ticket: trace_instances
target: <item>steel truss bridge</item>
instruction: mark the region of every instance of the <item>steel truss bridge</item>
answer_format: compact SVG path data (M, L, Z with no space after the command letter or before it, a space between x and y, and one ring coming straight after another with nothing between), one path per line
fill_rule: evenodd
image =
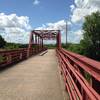
M61 31L59 30L33 30L30 35L30 39L28 48L23 48L16 50L14 50L0 51L0 57L1 55L4 59L4 60L0 62L0 68L8 67L13 65L13 67L5 71L1 72L0 77L0 96L0 100L64 100L60 97L61 93L59 92L58 94L58 91L63 91L59 89L59 84L58 86L59 81L57 81L56 75L58 75L55 70L57 66L55 63L59 62L59 68L58 68L62 76L64 84L66 90L67 98L66 100L100 100L100 62L98 62L84 56L68 51L62 48L61 43ZM48 54L43 54L44 56L41 55L39 58L38 54L39 56L42 52L47 51L47 49L44 45L44 40L56 40L56 50L57 62L54 58L55 53L52 54L52 50L47 53ZM49 89L45 89L44 88L45 94L43 94L42 87L46 88L46 84ZM26 83L33 79L33 81L27 84ZM21 78L20 82L20 85L17 80L20 79ZM89 75L89 79L86 78L87 75ZM41 78L42 77L45 83L44 84ZM19 91L23 91L21 93L17 91L19 88ZM37 86L38 87L34 87L34 83ZM11 91L15 92L15 94L14 95ZM29 75L28 79L26 73ZM27 94L26 98L23 97ZM42 57L44 57L44 60L42 60ZM19 75L19 74L21 74L23 78ZM38 77L37 80L35 80L37 76ZM31 75L33 77L30 79ZM31 92L35 90L37 91L33 92ZM17 99L17 94L19 98ZM37 56L32 57L34 55L35 55ZM16 64L17 62L21 63ZM15 73L17 74L15 76L14 72ZM21 82L22 83L24 84L22 86ZM35 89L38 88L39 86L39 89ZM48 58L51 57L51 59ZM8 90L5 89L9 88L8 89ZM27 90L24 89L27 88ZM24 61L22 62L19 61ZM20 68L23 67L22 69ZM16 70L13 69L15 68ZM19 71L21 70L22 72ZM25 81L24 83L22 82ZM30 94L33 93L32 95ZM20 99L23 98L25 99Z

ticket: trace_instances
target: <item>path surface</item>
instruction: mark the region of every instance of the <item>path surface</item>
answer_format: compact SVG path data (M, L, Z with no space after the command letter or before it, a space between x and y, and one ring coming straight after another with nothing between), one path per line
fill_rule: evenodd
M20 63L4 71L0 72L0 100L63 100L63 95L61 87L59 74L57 61L56 59L55 52L54 50L50 50L44 55L38 55Z

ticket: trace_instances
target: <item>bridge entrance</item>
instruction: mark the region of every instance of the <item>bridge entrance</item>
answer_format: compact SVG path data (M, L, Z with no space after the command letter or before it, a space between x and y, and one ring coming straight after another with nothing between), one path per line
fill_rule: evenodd
M28 50L28 56L32 55L33 53L33 46L34 46L36 50L35 51L39 52L40 51L47 48L44 47L44 42L42 41L47 40L56 40L56 44L57 48L61 48L61 35L60 30L33 30L30 35L30 38Z

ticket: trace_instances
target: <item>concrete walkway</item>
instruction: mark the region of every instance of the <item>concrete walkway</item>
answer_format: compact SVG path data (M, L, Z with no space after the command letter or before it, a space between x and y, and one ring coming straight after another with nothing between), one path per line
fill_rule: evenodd
M20 63L2 72L0 72L0 100L64 100L63 97L62 88L61 90L60 75L58 69L57 58L56 60L55 51L53 50L49 50L46 54L42 55L38 55Z

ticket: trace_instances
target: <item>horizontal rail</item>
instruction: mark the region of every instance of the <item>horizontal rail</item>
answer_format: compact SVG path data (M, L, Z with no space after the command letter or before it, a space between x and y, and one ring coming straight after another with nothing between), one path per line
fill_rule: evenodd
M8 65L13 64L26 59L32 56L33 55L35 55L47 49L45 48L40 48L42 49L36 48L32 48L29 52L29 49L27 48L22 49L24 48L20 49L14 50L8 50L0 51L0 68L3 67L7 66Z
M81 55L73 53L69 51L67 51L63 49L62 50L62 51L65 55L66 53L68 57L72 60L73 60L74 63L79 65L80 66L86 71L94 77L99 81L100 81L100 62L98 62L96 61Z
M56 50L58 58L59 64L60 65L62 74L63 74L65 85L69 94L70 100L100 100L100 96L98 92L93 88L92 83L92 78L93 78L97 81L99 85L98 90L100 89L100 62L95 61L88 58L80 55L78 54L76 54L61 48ZM85 74L87 74L87 72L90 76L90 79L88 80L86 79Z

